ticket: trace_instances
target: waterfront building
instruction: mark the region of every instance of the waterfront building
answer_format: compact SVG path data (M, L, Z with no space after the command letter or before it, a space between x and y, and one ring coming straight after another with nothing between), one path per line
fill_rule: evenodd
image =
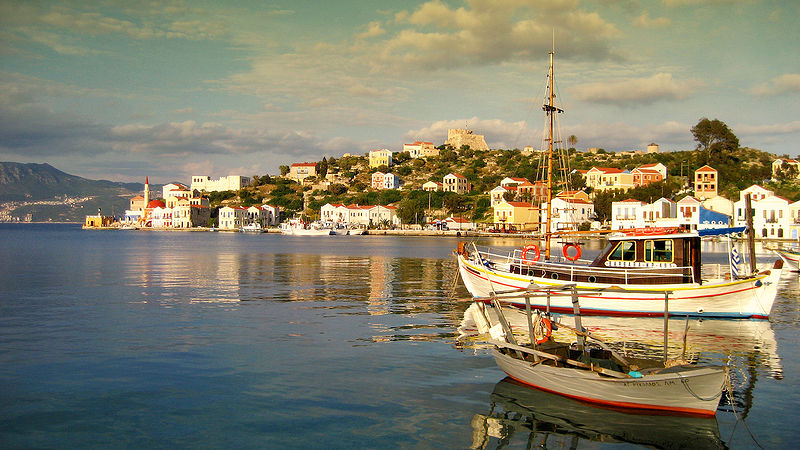
M515 228L518 231L531 231L538 230L539 226L539 208L534 204L527 202L520 202L503 200L494 207L493 216L493 221L495 228L510 231Z
M718 171L707 165L705 165L695 171L694 176L694 197L701 200L709 199L718 196Z
M552 200L551 232L562 231L577 231L581 225L587 222L591 222L595 215L594 204L588 200L576 199L566 199L557 197ZM546 223L548 211L547 203L543 203L541 207L542 209L542 223Z
M452 215L444 220L444 222L449 230L463 230L465 231L472 230L476 229L476 224L464 218L460 217L453 217Z
M702 200L703 207L713 211L721 213L731 217L734 215L734 202L724 197L718 195L708 199Z
M371 205L355 205L357 204L346 205L338 203L333 204L329 203L322 206L320 210L321 221L349 225L376 226L383 224L396 225L400 224L399 216L397 218L397 208L393 206Z
M219 209L218 220L218 225L219 229L228 230L236 230L247 224L248 216L248 212L246 208L238 206L230 207L232 206L226 206Z
M154 228L172 228L172 218L173 212L172 208L157 206L151 210L150 215L150 226Z
M248 217L246 221L249 224L256 223L264 228L278 224L279 209L267 204L259 206L250 206L247 210Z
M627 200L612 202L612 223L611 230L630 229L640 227L640 218L641 210L645 203L641 201L633 199L625 199Z
M192 191L209 192L232 191L237 191L246 186L250 185L250 178L244 176L234 175L231 175L217 179L212 179L208 176L192 176L191 189Z
M740 192L740 200L734 203L735 219L735 226L746 226L747 222L745 213L746 197L750 196L753 212L753 228L757 237L776 239L784 239L792 237L792 231L796 232L789 199L774 195L773 191L764 188L758 185L753 185Z
M455 192L459 194L463 194L469 192L471 189L471 185L468 181L467 178L458 174L450 173L443 177L443 191L448 192Z
M374 168L379 167L384 165L390 168L393 164L392 153L389 149L380 149L378 150L373 150L369 152L369 166Z
M287 179L288 178L302 184L304 179L311 177L315 177L317 174L317 163L312 163L304 162L302 163L294 163L290 166L290 170L287 175Z
M209 222L211 217L211 213L210 208L206 205L181 203L172 208L172 224L173 228L180 228L185 229L189 228L209 226Z
M83 227L88 228L106 227L114 223L114 218L110 216L103 216L99 208L97 215L89 215L85 216L85 221Z

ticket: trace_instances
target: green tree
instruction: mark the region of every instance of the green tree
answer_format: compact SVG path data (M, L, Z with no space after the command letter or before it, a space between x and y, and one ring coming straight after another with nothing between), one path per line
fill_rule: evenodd
M317 173L320 178L324 179L328 171L329 165L328 161L324 156L322 160L322 161L319 162L316 169Z
M578 141L578 139L575 135L571 135L567 138L567 142L570 147L570 148L574 148Z
M284 176L290 172L290 170L289 166L285 165L281 165L280 164L279 169L281 173L281 176Z
M705 154L706 163L711 163L715 154L718 154L724 151L733 151L739 149L739 140L728 127L725 123L717 119L711 120L704 117L691 129L694 138L698 143L697 150L702 149Z
M400 202L397 207L397 214L402 223L407 224L417 223L424 218L424 208L420 201L412 198L407 198Z

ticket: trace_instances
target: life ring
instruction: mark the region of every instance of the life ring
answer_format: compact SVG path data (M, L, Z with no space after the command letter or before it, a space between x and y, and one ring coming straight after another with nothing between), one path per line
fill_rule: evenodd
M567 260L572 261L576 261L581 257L582 253L580 246L570 243L563 246L563 255ZM570 256L569 251L570 248L576 248L576 253L574 256Z
M531 244L524 247L521 255L521 259L526 262L534 262L540 260L540 249L535 244ZM527 259L527 255L529 251L533 251L535 255L534 255L533 259Z
M550 320L545 317L541 317L537 322L534 331L535 336L537 331L543 332L541 338L535 338L535 343L538 345L548 341L552 333L552 324Z

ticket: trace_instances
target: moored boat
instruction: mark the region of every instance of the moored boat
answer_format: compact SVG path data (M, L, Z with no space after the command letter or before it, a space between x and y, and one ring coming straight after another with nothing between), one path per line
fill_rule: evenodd
M471 252L462 244L457 252L458 266L463 283L474 297L481 297L540 286L554 286L569 282L577 283L579 289L588 289L596 291L581 296L582 313L588 315L662 316L666 307L671 315L726 318L768 318L776 296L783 263L778 259L771 268L758 271L748 276L736 276L737 270L718 266L713 277L703 273L700 233L677 232L669 234L625 234L609 237L609 243L593 262L583 263L576 261L542 261L536 256L528 257L528 252L517 250L507 255L500 255L474 248ZM565 295L554 295L547 299L538 298L531 306L537 309L565 313L572 312L571 300ZM662 292L666 290L673 292L666 300Z
M299 219L290 219L289 221L281 224L281 233L286 235L303 236L315 236L332 235L333 233L332 229L323 227L317 223L308 223Z
M659 411L668 413L713 416L728 382L728 367L721 365L701 365L689 364L685 361L664 359L634 358L619 354L599 340L592 344L587 339L597 339L589 333L582 332L577 288L573 284L537 290L534 295L548 296L557 292L568 292L576 311L575 320L576 344L562 343L551 338L552 323L546 315L534 314L527 308L529 327L529 343L518 344L508 323L503 316L499 297L493 296L492 301L499 313L499 321L490 331L493 337L489 342L494 345L492 353L498 366L510 377L529 386L575 399L608 406L629 409Z
M780 249L775 251L780 257L784 262L790 270L797 271L800 269L800 252L793 250Z
M240 229L241 232L246 233L262 233L267 231L263 229L259 223L252 223L242 226Z

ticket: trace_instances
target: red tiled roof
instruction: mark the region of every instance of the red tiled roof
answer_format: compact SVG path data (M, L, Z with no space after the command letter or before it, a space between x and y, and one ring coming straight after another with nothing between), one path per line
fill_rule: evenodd
M707 165L705 165L695 171L696 172L717 172L717 170Z
M290 166L295 167L314 167L318 164L316 163L309 163L306 162L302 163L294 163Z

